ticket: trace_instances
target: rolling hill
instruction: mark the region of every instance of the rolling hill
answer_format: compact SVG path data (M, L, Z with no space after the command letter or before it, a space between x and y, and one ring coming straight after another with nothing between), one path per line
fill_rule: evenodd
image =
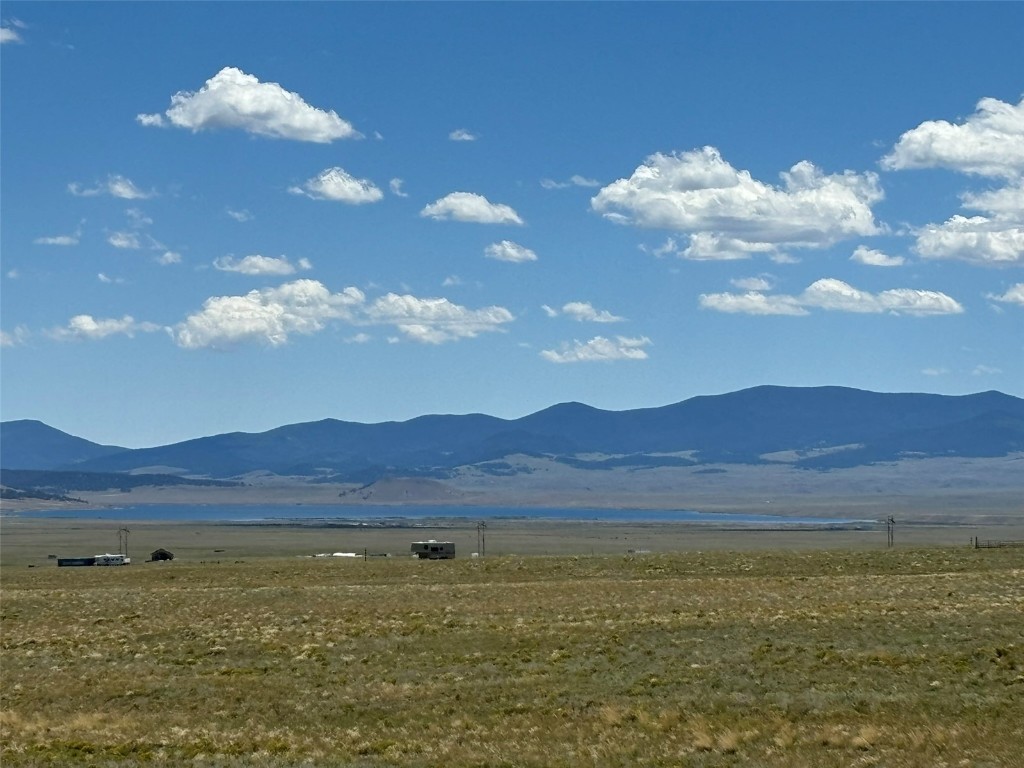
M45 470L74 467L85 462L113 454L122 453L129 449L121 447L96 444L85 439L70 435L36 420L5 421L0 426L0 467L7 469L34 469Z

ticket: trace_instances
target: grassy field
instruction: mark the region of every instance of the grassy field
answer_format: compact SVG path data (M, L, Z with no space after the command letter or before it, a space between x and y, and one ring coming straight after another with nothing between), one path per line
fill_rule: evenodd
M90 568L27 567L5 560L2 575L1 762L5 766L159 764L205 766L391 765L940 766L1020 766L1024 757L1024 550L980 550L951 546L922 548L660 553L644 555L510 556L431 562L403 558L307 559L280 557Z

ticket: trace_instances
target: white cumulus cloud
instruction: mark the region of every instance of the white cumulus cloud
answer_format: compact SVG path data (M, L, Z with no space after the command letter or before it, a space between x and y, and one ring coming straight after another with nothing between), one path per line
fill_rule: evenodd
M339 167L333 167L324 170L315 177L308 180L300 187L294 186L288 189L293 194L304 195L314 199L335 201L353 204L362 204L376 202L383 198L383 192L369 180L355 178Z
M125 335L131 337L137 332L152 332L160 330L160 326L153 323L136 321L132 316L126 315L119 319L115 318L99 319L87 314L80 314L71 318L66 326L51 330L49 336L59 340L100 340L113 335Z
M352 125L332 110L323 110L307 104L302 97L274 82L265 82L234 67L226 67L209 79L197 92L181 91L171 96L171 105L164 114L141 114L136 117L141 125L152 126L171 125L196 132L211 129L238 129L261 136L319 143L329 143L335 140L362 137Z
M1024 263L1024 182L1019 180L1000 188L978 192L966 192L961 197L964 207L982 214L973 216L954 215L942 224L929 224L917 230L914 249L922 258L956 260L982 266L1013 266Z
M956 260L983 266L1013 266L1024 263L1024 227L1006 221L981 216L967 217L955 215L942 224L929 224L919 230L914 249L922 258Z
M579 322L612 323L624 321L624 318L614 315L606 310L599 310L593 307L592 303L576 301L567 303L562 308L562 313Z
M902 288L873 293L858 289L843 281L832 278L824 278L815 282L797 296L750 291L744 294L722 293L700 295L699 302L701 307L723 312L759 315L807 315L809 307L854 313L888 313L898 315L922 316L959 314L964 311L961 304L946 294L936 291Z
M1000 302L1014 304L1024 307L1024 282L1020 282L1010 287L1005 293L997 295L991 294L987 296L990 299Z
M849 260L869 266L888 267L902 266L905 262L905 258L898 256L891 256L880 251L862 246L858 246Z
M208 299L202 308L171 329L171 335L178 345L185 348L229 348L245 342L277 346L287 343L292 334L308 335L322 331L332 320L356 326L385 325L394 327L408 339L434 344L474 337L482 333L500 330L515 318L507 309L495 306L472 310L441 298L421 298L390 293L369 303L363 292L353 286L334 294L318 281L301 279L277 287L251 291L243 296L221 296ZM364 334L358 333L347 340L363 343L371 339Z
M748 242L739 238L725 236L708 232L696 232L691 235L688 246L684 249L676 252L677 256L685 259L699 261L737 260L750 258L753 254L763 253L771 255L778 253L778 246L771 243ZM655 251L657 256L663 256L666 252L663 248Z
M878 234L879 230L870 207L884 197L875 173L826 174L805 160L780 175L783 183L777 187L754 179L748 171L738 170L725 161L715 147L674 154L654 153L627 178L618 180L602 188L591 200L591 207L613 222L692 234L690 247L682 253L687 259L743 258L757 252L773 252L782 247L823 247L850 237Z
M728 292L707 294L701 294L698 299L699 305L703 308L726 313L758 315L780 315L799 316L808 314L808 311L801 306L799 300L791 296L779 295L771 295L758 291L748 291L742 294L737 294Z
M972 210L984 212L998 219L1017 221L1024 219L1024 182L1017 182L1000 188L978 192L966 192L961 197L965 208Z
M941 167L964 173L1001 178L1016 178L1024 174L1024 98L1016 106L993 98L983 98L978 103L975 112L965 120L957 124L942 120L927 121L904 133L890 152L881 161L884 168L891 170Z
M508 224L523 225L523 221L513 208L507 205L491 203L486 197L475 193L461 192L453 192L424 207L419 216L432 218L436 220L446 220L490 224Z
M932 223L917 229L914 250L924 259L956 260L980 266L1014 266L1024 263L1024 99L1015 105L992 98L980 99L974 113L957 124L942 120L927 121L903 134L891 152L882 159L882 167L892 170L923 168L946 168L957 172L1003 180L1004 187L989 190L964 192L961 196L964 208L981 213L973 216L953 215L942 223Z
M530 249L509 240L502 240L501 242L488 245L485 249L485 256L496 260L517 263L536 261L538 257L535 252Z
M366 300L364 294L353 286L332 294L320 281L301 279L278 287L252 291L243 296L223 296L207 299L201 310L191 315L172 329L172 337L179 346L190 349L203 348L227 348L242 343L259 343L276 346L286 343L292 334L311 334L322 330L331 319L352 319L354 311Z
M650 346L651 342L647 337L628 337L618 336L613 339L597 336L583 343L577 340L570 344L564 342L559 349L542 350L539 355L546 360L556 363L605 362L623 360L644 360L649 357L645 347Z
M449 134L449 138L451 141L464 142L469 142L476 141L478 137L467 129L461 128L453 130Z
M802 293L801 300L803 304L830 310L871 313L885 312L918 316L958 314L963 312L963 307L955 300L942 292L903 288L886 290L876 294L859 290L842 281L831 278L817 280Z
M302 258L294 266L286 256L276 257L268 257L256 254L246 256L241 259L236 259L230 256L219 257L213 263L215 268L221 271L232 272L248 275L265 275L284 276L294 274L298 269L303 270L311 269L312 265L308 259Z
M501 330L504 325L514 320L513 315L504 307L494 306L474 310L455 304L443 298L431 298L423 299L412 296L389 293L367 307L366 318L372 322L392 325L412 340L427 343L436 344L461 338L473 338L481 333Z
M868 292L860 290L840 280L832 278L824 278L815 282L804 291L801 297L802 303L826 309L851 312L870 313L879 311L879 305L874 295Z

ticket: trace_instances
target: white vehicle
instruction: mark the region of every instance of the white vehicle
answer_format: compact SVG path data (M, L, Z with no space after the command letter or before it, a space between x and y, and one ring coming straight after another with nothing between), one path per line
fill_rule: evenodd
M131 561L129 557L123 554L109 554L103 554L95 555L94 560L94 565L99 566L111 566L130 565Z
M441 542L434 540L413 542L411 546L412 554L422 559L455 559L455 546L453 542Z

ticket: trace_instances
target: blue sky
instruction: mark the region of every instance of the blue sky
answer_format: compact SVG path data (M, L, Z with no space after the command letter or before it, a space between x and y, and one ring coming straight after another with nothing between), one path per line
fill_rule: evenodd
M2 419L34 418L95 441L136 447L325 418L379 423L430 413L486 413L511 419L570 399L614 410L655 406L766 383L958 394L993 389L1024 396L1024 8L1023 4L460 3L3 3L0 162Z

